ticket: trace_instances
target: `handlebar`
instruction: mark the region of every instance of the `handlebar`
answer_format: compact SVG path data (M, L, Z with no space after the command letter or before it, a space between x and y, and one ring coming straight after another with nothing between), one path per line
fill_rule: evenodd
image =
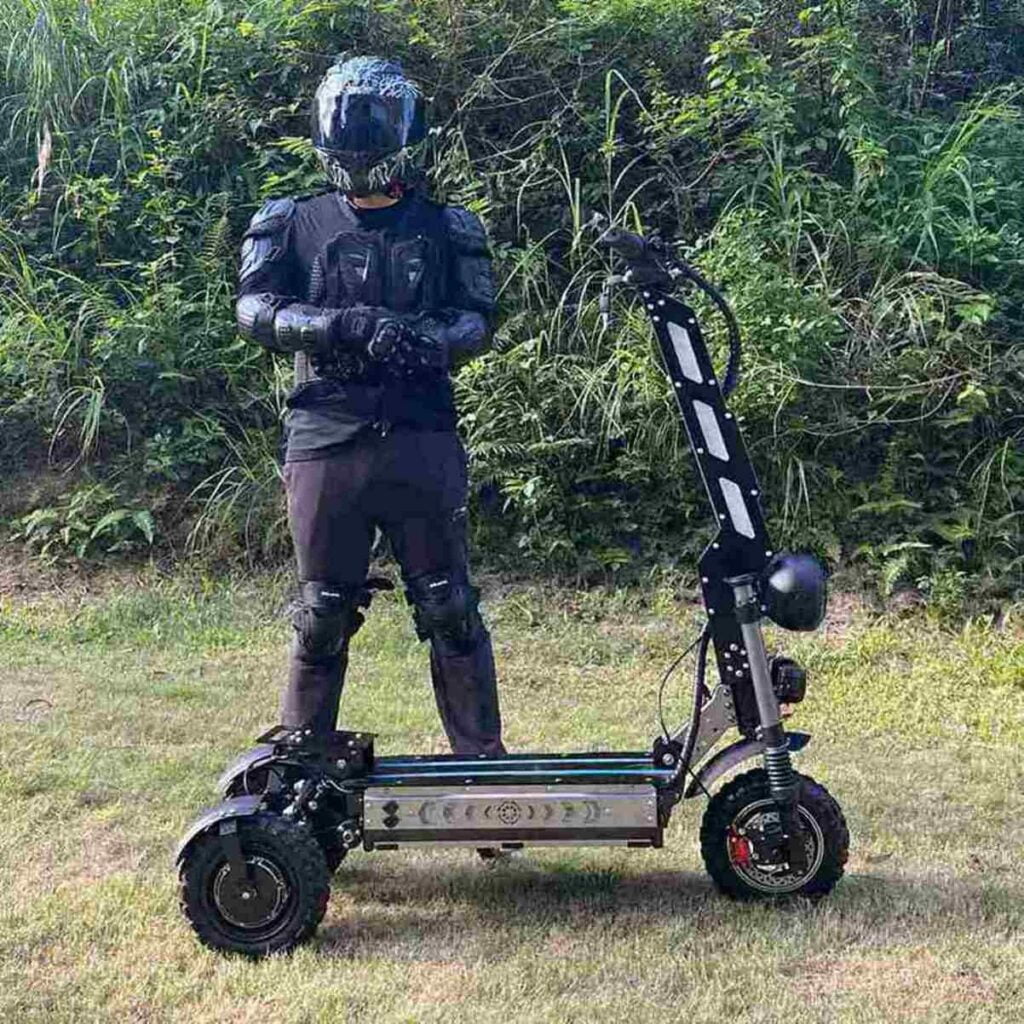
M729 355L721 390L726 397L732 393L739 381L741 368L741 343L739 327L733 312L720 292L693 267L672 255L660 239L649 238L612 226L604 227L605 218L595 213L590 223L591 227L602 231L597 240L597 246L608 250L629 265L626 272L619 280L611 279L610 283L624 283L637 287L652 287L670 290L681 277L689 280L709 297L725 318L729 337Z

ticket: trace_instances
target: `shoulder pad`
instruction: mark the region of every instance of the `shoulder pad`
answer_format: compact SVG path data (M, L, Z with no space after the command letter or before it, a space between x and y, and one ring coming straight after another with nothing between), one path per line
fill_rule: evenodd
M292 197L296 206L303 205L332 194L337 195L338 191L336 187L332 185L324 187Z
M443 220L447 234L453 245L459 251L465 253L486 253L488 248L487 235L482 223L476 215L464 207L446 205L443 209Z
M325 185L321 187L293 197L296 203L298 203L332 193L339 193L337 187L333 185Z
M295 201L290 198L268 200L253 216L244 237L253 237L278 233L290 222L294 215L296 207Z

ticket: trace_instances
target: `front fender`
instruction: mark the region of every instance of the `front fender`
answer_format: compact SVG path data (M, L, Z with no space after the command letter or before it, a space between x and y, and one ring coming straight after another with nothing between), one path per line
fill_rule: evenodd
M714 755L697 773L684 792L684 798L692 798L702 791L709 788L718 778L743 762L762 753L765 745L759 740L740 740L724 748ZM804 748L811 740L810 734L799 732L787 732L789 750L793 753Z
M190 825L175 852L174 863L179 865L193 842L202 834L218 823L230 819L244 818L254 815L260 810L262 803L262 795L248 795L228 799L204 811Z
M256 746L240 755L223 771L216 784L218 792L226 797L233 782L246 773L268 761L273 759L275 748L274 744L267 743Z

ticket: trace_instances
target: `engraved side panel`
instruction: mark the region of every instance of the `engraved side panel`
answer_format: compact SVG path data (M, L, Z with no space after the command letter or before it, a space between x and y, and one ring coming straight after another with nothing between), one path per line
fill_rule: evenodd
M655 789L649 785L596 785L583 788L558 786L370 787L364 793L364 832L368 842L391 843L414 842L472 842L490 837L499 842L568 842L653 840L660 837Z

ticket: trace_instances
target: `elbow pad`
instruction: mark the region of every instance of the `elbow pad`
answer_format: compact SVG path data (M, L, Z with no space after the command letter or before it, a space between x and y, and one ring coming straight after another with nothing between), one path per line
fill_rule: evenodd
M275 348L274 331L274 322L277 309L283 304L284 300L269 294L245 294L236 301L236 320L238 331L244 336L269 348Z
M338 335L339 311L294 303L277 310L274 320L274 341L276 347L289 352L303 351L316 354L325 353L333 347Z
M455 368L485 351L491 344L491 328L487 316L472 310L455 310L449 309L421 318L416 326L420 333L444 345L450 367Z
M446 341L455 351L475 354L483 350L489 345L491 332L488 319L480 313L472 311L462 311L445 332Z
M287 299L265 293L243 295L236 303L236 316L239 333L273 350L291 352L323 353L331 348L338 336L340 312L298 303L289 303Z

